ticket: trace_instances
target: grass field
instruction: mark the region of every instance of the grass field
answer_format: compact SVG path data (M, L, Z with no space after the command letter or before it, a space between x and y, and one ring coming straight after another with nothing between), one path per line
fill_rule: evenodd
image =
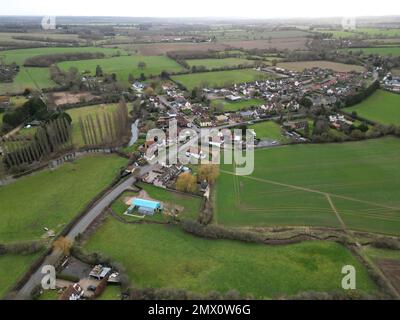
M72 163L65 164L53 171L46 170L21 178L17 181L5 186L0 186L0 218L2 222L0 226L0 242L11 242L38 239L45 233L44 228L48 228L58 232L74 217L101 191L108 185L117 174L122 166L126 165L127 160L116 156L102 156L90 156L79 159Z
M249 60L240 58L227 58L223 59L192 59L186 60L186 61L190 67L197 66L195 67L203 66L207 68L207 69L211 69L227 67L232 67L242 65L247 65L251 66L254 65L254 61Z
M362 117L379 123L388 125L392 124L396 125L400 125L400 95L381 90L379 90L371 96L359 104L350 108L343 109L346 111L351 112L356 111L358 115L362 116Z
M119 286L115 285L108 285L104 291L99 298L96 299L98 300L121 300L121 290Z
M222 99L216 99L218 100L213 100L211 104L215 106L221 104L223 105L223 111L228 112L233 111L231 112L237 111L242 109L246 109L253 106L259 106L265 103L264 100L258 99L243 100L236 102L232 102Z
M74 61L63 62L58 64L61 69L67 70L71 67L76 67L81 72L89 72L93 75L95 72L97 65L101 66L104 73L109 73L107 74L115 73L117 76L117 80L127 84L129 75L130 74L137 78L142 72L147 76L158 76L162 71L175 72L181 71L182 67L173 60L165 56L145 56L135 55L133 56L125 56L102 59L98 59ZM142 70L138 68L138 62L142 62L146 63L146 67Z
M209 72L188 74L184 75L172 76L172 80L181 84L189 90L191 90L196 87L219 87L230 86L236 83L252 82L263 79L272 78L273 76L269 74L251 69L244 69L242 70L237 70L214 72Z
M293 71L301 72L307 69L313 68L317 67L327 69L331 69L338 72L349 72L353 71L362 72L365 70L364 67L355 65L344 64L335 62L325 61L302 61L300 62L286 62L278 63L277 66L281 68L287 69Z
M22 93L26 88L37 90L39 90L56 86L55 82L50 79L50 75L49 68L20 67L20 71L19 72L14 79L13 83L5 83L0 86L0 94Z
M398 46L390 46L388 47L384 47L364 48L356 48L347 49L345 50L355 52L359 51L362 51L365 55L374 54L384 56L400 56L400 47Z
M238 226L243 225L265 226L280 225L297 225L341 227L338 215L348 228L373 232L400 235L400 168L398 164L400 159L400 140L396 138L384 138L382 139L338 144L318 145L293 145L255 151L255 169L253 175L240 177L232 174L232 166L224 165L221 169L222 173L217 183L216 196L216 223Z
M79 120L80 116L83 120L88 116L91 115L95 121L96 114L99 114L101 122L103 119L102 115L107 112L111 113L117 108L117 104L101 104L103 105L98 105L76 108L70 109L66 112L71 116L72 122L72 138L73 142L76 147L80 147L84 146L84 142L79 125ZM103 121L102 124L103 126Z
M118 53L125 54L124 50L111 48L93 47L51 47L47 48L41 48L25 49L9 50L0 52L0 58L3 58L5 63L11 63L15 62L19 65L23 65L26 59L37 56L54 54L73 53L83 52L94 53L101 52L108 56L114 55Z
M29 255L14 255L8 254L4 255L0 255L0 300L7 293L24 274L32 263L39 257L39 253L35 254Z
M303 291L320 291L341 290L341 267L346 264L354 265L357 270L357 282L359 290L374 291L374 286L369 279L365 271L350 253L339 244L323 242L309 242L287 246L269 246L222 240L210 240L194 237L181 231L177 226L159 225L131 225L123 224L110 217L89 240L85 246L87 250L100 252L121 263L124 267L132 283L138 288L180 288L204 294L214 290L224 293L231 289L235 289L244 294L252 293L256 298L275 297L293 294Z
M338 30L318 30L321 32L328 33L332 33L335 38L352 38L359 37L357 38L364 37L376 37L381 35L385 37L396 38L400 37L400 29L396 29L390 28L386 29L382 28L358 28L355 30L350 31Z
M283 143L287 141L286 137L282 135L282 130L280 126L275 122L271 121L266 121L268 122L263 122L257 123L248 127L248 129L253 129L256 133L256 137L259 139L271 139Z

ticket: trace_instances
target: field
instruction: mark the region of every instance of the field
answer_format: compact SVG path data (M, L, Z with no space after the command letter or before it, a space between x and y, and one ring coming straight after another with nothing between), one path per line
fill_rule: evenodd
M400 159L400 140L395 138L384 138L382 139L338 144L318 145L300 145L286 146L255 151L255 169L253 175L240 177L233 174L231 165L222 166L222 173L217 183L216 196L216 222L233 226L248 225L259 226L288 225L342 227L339 217L348 228L372 232L400 235L400 168L398 164Z
M171 77L172 80L181 84L189 90L191 90L196 87L220 87L229 86L236 83L253 82L257 80L265 79L273 77L272 75L262 72L257 71L252 69L245 69L241 70L236 70L213 72L196 73L174 76Z
M362 51L365 55L374 54L384 56L400 56L400 47L398 46L391 46L387 47L383 47L363 48L356 48L347 49L345 50L355 52Z
M20 70L14 79L13 83L7 83L1 84L0 89L0 94L22 93L26 88L38 90L55 87L56 85L50 78L50 73L48 68L20 67Z
M337 30L318 30L318 31L326 33L332 33L335 38L354 38L358 37L358 38L362 37L363 38L367 37L371 38L375 37L380 36L391 38L396 38L400 37L400 29L395 29L387 28L389 29L379 28L358 28L356 29L351 31Z
M73 142L76 147L83 147L84 143L83 139L79 125L79 120L80 116L83 120L90 115L94 118L98 113L101 121L103 120L102 115L106 112L110 113L117 109L117 104L104 104L102 105L98 105L76 108L70 109L66 112L72 117L72 138Z
M46 227L58 232L90 202L94 197L108 185L119 172L120 168L126 165L126 160L116 156L102 156L98 155L81 158L72 163L65 164L54 170L46 170L21 178L17 181L5 186L0 186L0 218L2 222L0 226L0 242L12 242L37 239L44 235Z
M139 288L180 288L204 294L214 290L224 293L233 288L243 294L252 293L256 298L273 297L295 294L302 291L321 291L340 290L342 274L340 272L342 266L348 264L354 265L357 270L357 282L359 290L373 291L374 287L363 268L348 251L338 244L323 242L308 242L287 246L269 246L222 240L210 240L194 237L180 230L177 226L167 225L133 225L123 224L110 217L86 243L85 248L92 252L100 252L119 262L124 266L132 284Z
M129 75L130 74L137 78L143 73L147 76L158 76L162 71L177 72L182 70L181 66L171 59L165 56L147 56L136 55L132 56L123 56L104 59L98 59L62 62L58 64L61 69L67 70L71 67L76 67L81 72L89 72L94 76L97 65L100 65L104 73L110 74L114 72L117 76L117 80L127 84ZM138 62L143 62L147 65L144 69L138 69Z
M7 293L24 274L32 263L38 258L39 254L25 255L15 255L8 254L4 255L0 255L0 300Z
M9 50L0 52L0 58L3 58L5 63L11 63L15 62L19 65L23 65L26 59L37 56L55 54L84 52L93 53L101 52L108 56L116 55L119 52L124 55L124 51L120 49L109 48L95 47L51 47L49 48L41 48L25 49Z
M281 68L287 69L293 71L301 72L307 69L313 68L317 67L327 69L331 69L337 72L349 72L353 71L362 72L365 70L362 66L352 65L345 64L327 61L303 61L299 62L288 62L278 63L277 66Z
M232 102L225 100L222 99L212 100L212 105L216 106L217 105L221 104L223 105L223 109L225 112L236 111L249 108L250 107L255 106L259 106L266 102L262 101L264 100L258 99L243 100L236 102Z
M396 125L400 125L400 95L381 90L379 90L371 96L359 104L350 108L343 109L346 111L351 112L356 111L358 115L362 117L379 123L388 125L392 124Z
M254 61L249 60L240 58L227 58L223 59L192 59L186 60L186 61L190 67L197 66L195 67L203 66L207 68L207 69L211 69L227 67L233 67L241 65L247 65L251 66L254 65Z
M248 129L253 129L256 133L256 137L259 139L266 139L275 140L282 143L286 142L288 140L282 134L282 130L280 126L275 122L271 121L266 121L268 122L263 122L257 123L248 127Z

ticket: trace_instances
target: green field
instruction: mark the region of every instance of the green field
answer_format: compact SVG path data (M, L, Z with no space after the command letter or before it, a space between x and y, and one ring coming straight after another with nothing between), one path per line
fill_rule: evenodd
M293 145L255 151L255 171L249 176L236 176L232 174L232 166L224 165L221 169L222 173L217 183L216 194L216 208L215 219L217 223L236 226L247 225L260 226L287 225L340 227L340 223L334 211L335 209L348 228L373 232L400 235L400 229L400 140L396 138L383 138L383 139L337 144L313 145ZM330 205L330 199L334 207Z
M99 298L96 299L98 300L121 300L121 290L119 286L115 285L108 285L104 291Z
M101 104L103 105L98 105L76 108L70 109L66 112L71 116L72 122L72 140L75 146L79 148L84 146L84 143L80 127L79 126L79 117L83 120L90 115L95 119L96 114L100 115L100 120L103 126L103 119L102 115L107 112L110 113L117 109L117 104ZM105 133L105 128L104 131Z
M396 125L400 125L400 95L381 90L379 90L371 96L359 104L350 108L343 109L346 111L351 112L356 111L358 115L362 117L379 123L388 125L392 124Z
M282 135L282 130L280 126L276 122L270 121L266 121L268 122L263 122L257 123L248 127L248 129L253 129L256 133L256 137L259 139L271 139L283 143L287 141L286 137Z
M317 30L320 32L328 33L332 33L335 38L373 38L379 36L390 38L396 38L400 37L400 29L396 29L390 28L387 29L383 28L358 28L352 31L338 30Z
M100 252L121 263L124 267L133 285L140 288L180 288L204 294L214 290L224 293L233 288L244 294L252 293L256 298L271 297L275 298L304 291L320 291L341 290L341 269L343 265L350 264L356 266L358 290L373 291L375 287L359 263L348 251L338 244L323 242L308 242L287 246L270 246L223 240L210 240L194 237L180 230L176 225L133 225L123 224L110 217L86 243L85 248L92 252Z
M50 75L49 68L20 67L20 71L19 72L14 79L13 83L5 83L0 86L0 94L22 93L26 88L37 90L39 90L56 86L55 82L50 79Z
M216 99L218 100L213 100L211 104L215 106L222 104L223 106L223 111L228 112L232 111L232 112L244 109L246 109L253 106L259 106L265 103L265 101L260 99L255 99L243 100L236 102L232 102L222 99Z
M99 156L80 158L73 163L65 164L52 171L46 170L21 178L17 181L5 186L0 186L0 218L2 222L0 226L0 242L12 242L38 239L45 233L44 228L48 228L58 232L90 202L94 197L108 185L119 172L120 168L126 165L127 160L116 156Z
M174 76L171 77L172 80L176 82L181 84L189 90L191 90L196 87L223 87L230 86L236 83L253 82L257 80L272 78L273 76L264 72L257 71L252 69L244 69L242 70L235 70L227 71L211 72L197 73Z
M39 253L35 254L29 255L14 255L8 254L4 255L0 255L0 300L7 293L24 274L28 269L31 264L39 257Z
M74 61L63 62L58 64L61 69L67 70L71 67L76 67L81 72L88 72L94 76L97 65L101 66L104 73L110 74L114 72L117 76L117 80L122 82L128 84L129 73L138 78L142 72L147 76L158 76L162 71L175 72L182 71L182 67L173 60L165 56L145 56L135 55L133 56L125 56L102 59L98 59ZM146 67L142 70L138 68L138 62L142 62L146 63Z
M374 54L384 56L395 56L399 57L400 55L400 47L396 46L391 46L387 47L383 47L365 48L356 48L346 49L344 50L355 52L362 51L365 55Z
M192 59L186 60L186 61L190 67L197 66L195 67L203 66L207 68L208 69L213 69L227 67L233 67L241 65L247 65L251 66L254 65L254 61L249 60L240 58L226 58L222 59Z

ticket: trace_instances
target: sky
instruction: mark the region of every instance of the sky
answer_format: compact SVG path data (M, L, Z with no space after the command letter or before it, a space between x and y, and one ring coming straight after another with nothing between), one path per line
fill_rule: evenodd
M105 1L101 0L69 0L65 1L55 0L42 0L38 1L32 0L0 0L0 15L13 15L92 16L155 17L227 17L260 18L328 17L346 17L367 16L400 15L400 0L335 0L331 1L321 0L221 0L118 0Z

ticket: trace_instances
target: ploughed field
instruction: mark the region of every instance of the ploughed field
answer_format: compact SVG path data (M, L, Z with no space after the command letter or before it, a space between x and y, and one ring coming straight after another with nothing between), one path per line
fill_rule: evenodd
M293 145L255 151L255 170L250 176L235 176L232 165L222 165L216 189L215 218L216 223L234 226L269 226L280 225L299 226L346 227L351 229L396 235L400 235L400 140L395 138L383 138L383 139L337 144L313 145Z
M346 64L334 62L326 61L301 61L297 62L284 62L276 64L278 67L293 71L301 72L306 69L317 68L315 67L326 69L330 69L337 72L348 72L353 71L362 72L365 70L362 66Z

